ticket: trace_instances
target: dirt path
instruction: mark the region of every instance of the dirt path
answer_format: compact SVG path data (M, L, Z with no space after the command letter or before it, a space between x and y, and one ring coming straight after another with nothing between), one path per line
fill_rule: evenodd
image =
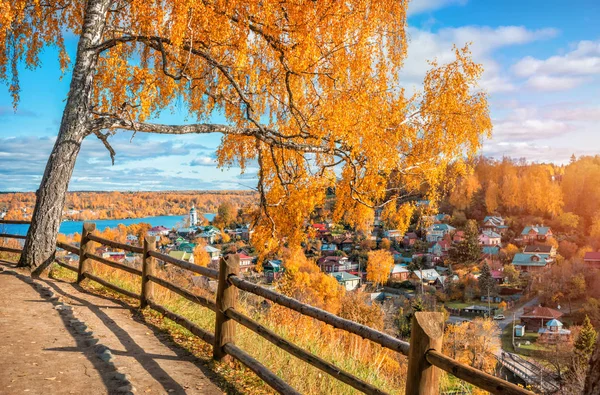
M119 394L130 393L147 394L224 394L213 382L217 380L213 373L197 362L194 357L165 342L148 326L132 319L132 311L115 302L83 292L73 284L45 279L33 280L12 269L0 272L0 394Z

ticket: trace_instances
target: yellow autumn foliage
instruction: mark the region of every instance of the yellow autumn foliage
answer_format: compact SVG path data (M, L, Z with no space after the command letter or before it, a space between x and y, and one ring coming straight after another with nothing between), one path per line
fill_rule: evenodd
M369 230L375 208L383 204L398 204L402 213L410 207L401 205L419 199L437 200L439 187L449 165L474 156L491 127L486 94L476 87L483 68L471 60L468 48L455 48L455 60L445 65L432 62L420 93L406 95L399 75L407 54L407 1L325 0L306 2L257 1L135 0L111 3L104 0L72 1L55 8L45 2L23 0L0 0L0 81L8 83L16 106L19 96L18 69L14 62L24 61L32 68L40 65L38 54L48 44L59 47L61 67L65 70L70 63L64 47L65 34L81 34L89 26L83 25L86 15L102 13L90 23L103 24L101 37L88 37L91 46L82 50L96 52L90 99L78 122L85 122L90 132L106 140L119 130L172 134L221 132L223 136L217 159L221 166L257 164L261 211L254 234L256 245L264 254L306 241L303 226L315 208L323 204L327 188L334 187L337 195L333 221L343 220L361 230ZM146 122L164 111L184 108L195 125L157 125ZM228 125L206 124L217 111L224 115ZM404 217L395 221L403 227Z

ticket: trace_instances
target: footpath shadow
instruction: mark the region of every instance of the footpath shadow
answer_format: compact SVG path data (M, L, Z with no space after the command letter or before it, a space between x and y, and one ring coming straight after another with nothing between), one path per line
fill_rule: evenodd
M82 306L87 308L101 320L105 327L112 331L126 351L110 350L113 355L133 357L168 393L182 394L186 393L185 389L160 366L157 360L177 360L191 362L200 370L202 374L218 387L230 394L242 394L231 386L224 377L208 368L209 360L199 358L178 346L172 337L144 318L139 309L120 300L88 291L78 284L55 279L51 280L39 279L44 282L58 294ZM110 306L111 310L115 308L130 310L133 314L133 319L137 322L146 326L159 341L175 355L169 355L149 353L137 344L130 334L117 325L99 306L77 297L64 291L54 282L67 284L76 290L113 303L120 307Z
M100 340L90 335L83 330L85 325L74 317L70 308L59 309L59 315L67 332L71 335L76 345L75 349L83 355L92 365L99 375L108 393L116 393L120 387L122 393L128 392L126 387L129 383L121 379L113 364L109 361L99 358L97 345ZM47 303L55 310L59 305L63 306L47 287L43 287L36 283L29 277L9 269L0 271L0 276L13 276L29 286L39 294L42 299L38 301Z

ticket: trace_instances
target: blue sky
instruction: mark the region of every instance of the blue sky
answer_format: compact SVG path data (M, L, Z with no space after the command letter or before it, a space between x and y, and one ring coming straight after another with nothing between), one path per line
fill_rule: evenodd
M413 0L409 6L409 40L408 57L402 76L403 86L418 90L429 60L436 58L441 62L452 60L451 46L472 42L473 59L484 64L485 71L480 86L488 91L494 127L493 138L484 143L483 154L495 158L508 156L536 161L567 162L571 155L592 155L600 153L600 34L600 1L528 0ZM85 141L70 186L70 190L145 190L246 189L256 185L255 169L251 168L241 176L238 168L218 169L214 163L215 151L220 141L221 135L181 136L137 135L130 144L131 133L121 133L111 138L117 153L115 166L111 166L108 153L95 137ZM68 87L68 77L61 80L56 53L51 47L43 53L41 68L21 72L22 100L15 114L7 88L0 90L0 191L31 191L37 188L57 132ZM181 123L184 114L177 112L160 117L163 122ZM71 41L66 44L73 50L76 43ZM214 122L224 122L216 115Z

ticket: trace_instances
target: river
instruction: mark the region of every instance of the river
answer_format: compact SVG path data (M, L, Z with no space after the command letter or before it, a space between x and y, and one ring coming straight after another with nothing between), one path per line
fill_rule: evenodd
M89 221L96 223L96 228L101 231L107 228L116 228L120 223L126 226L139 223L148 223L152 226L163 226L170 229L177 225L182 226L185 216L180 215L178 216L160 216L140 218L101 220L95 220ZM66 221L61 223L59 232L68 235L75 233L81 233L83 224L83 221ZM0 224L0 233L4 233L26 235L29 225ZM215 214L205 213L204 216L207 220L212 221L216 215Z

